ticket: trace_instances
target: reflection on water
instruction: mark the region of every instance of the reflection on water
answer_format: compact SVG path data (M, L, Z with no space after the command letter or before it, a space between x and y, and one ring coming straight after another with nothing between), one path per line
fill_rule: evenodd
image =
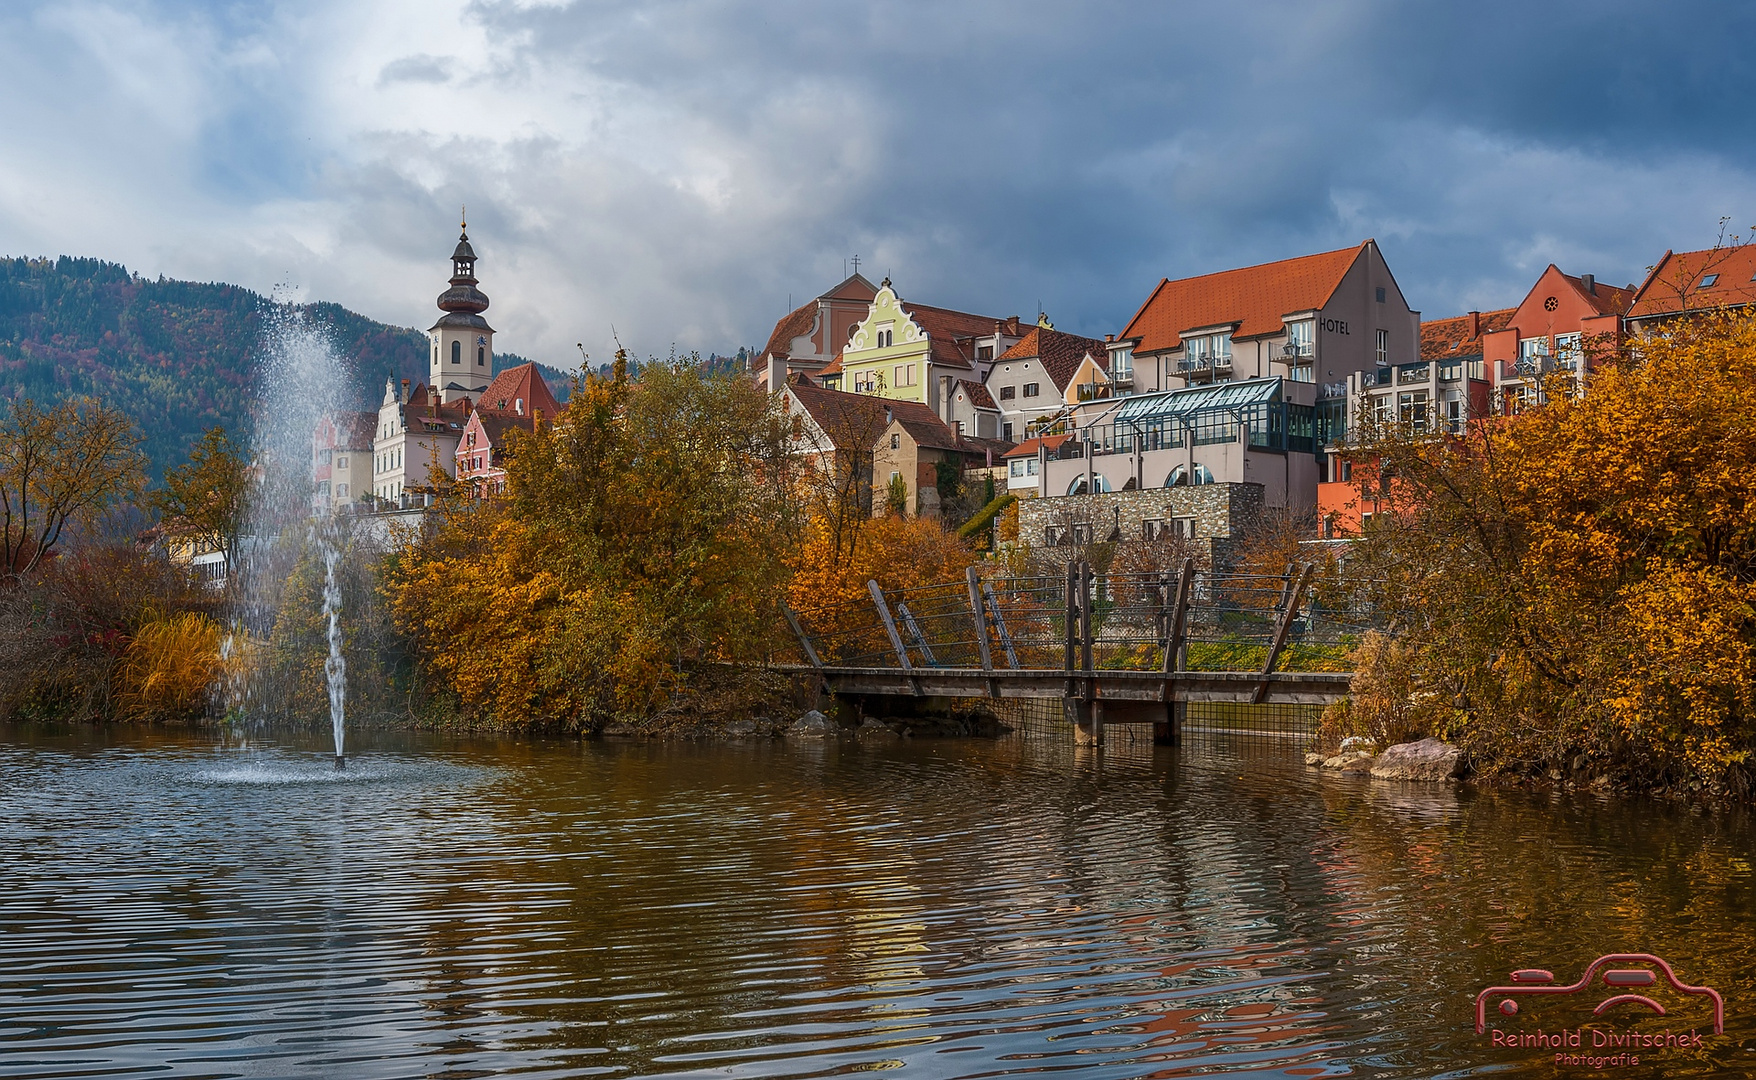
M1032 742L745 743L725 746L490 742L361 735L359 752L339 774L318 742L243 753L148 734L0 728L0 1073L9 1076L472 1076L488 1074L813 1076L890 1068L941 1079L1032 1072L1085 1076L1428 1076L1553 1070L1546 1052L1495 1050L1472 1033L1474 993L1519 967L1548 967L1568 981L1604 951L1654 951L1727 996L1728 1034L1702 1054L1664 1057L1663 1075L1741 1075L1753 1068L1752 833L1743 817L1682 807L1396 785L1318 775L1289 760L1132 746L1096 754Z

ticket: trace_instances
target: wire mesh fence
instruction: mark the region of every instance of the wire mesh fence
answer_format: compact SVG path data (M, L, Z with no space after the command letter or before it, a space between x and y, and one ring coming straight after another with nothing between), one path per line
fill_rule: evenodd
M808 607L797 613L801 631L825 665L862 668L913 668L1084 669L1088 647L1092 670L1264 671L1277 644L1276 671L1346 671L1350 653L1373 622L1369 612L1326 607L1303 588L1310 570L1291 566L1281 576L1186 569L1188 580L1173 572L1099 574L1074 563L1064 575L998 576L895 590L872 589L870 601Z
M1195 702L1186 705L1180 735L1181 753L1223 752L1230 755L1299 756L1313 748L1324 706L1273 703L1256 705L1235 703ZM1035 743L1073 743L1074 729L1063 702L1055 699L1010 699L986 703L1007 730L1003 737ZM1154 744L1157 734L1152 724L1105 724L1104 737L1105 744Z

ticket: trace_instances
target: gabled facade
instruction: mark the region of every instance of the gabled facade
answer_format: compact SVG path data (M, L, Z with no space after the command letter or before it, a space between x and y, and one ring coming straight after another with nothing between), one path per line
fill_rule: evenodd
M1367 240L1356 247L1174 281L1163 279L1116 340L1110 342L1110 376L1144 392L1247 379L1281 377L1287 384L1287 399L1310 405L1323 386L1340 393L1348 375L1417 361L1419 314L1408 306L1375 241Z
M987 373L986 388L1000 411L999 438L1016 442L1026 438L1033 423L1052 419L1079 402L1107 398L1112 393L1107 342L1057 331L1041 321L1001 355Z
M754 365L758 381L768 389L777 391L799 373L815 380L839 354L851 336L854 326L865 317L879 289L857 272L824 294L795 309L777 323L768 342Z
M923 404L942 420L947 420L956 385L961 381L981 382L998 356L1022 337L1016 316L1005 320L901 301L886 278L842 351L834 375L840 390Z
M1742 308L1756 301L1756 244L1746 244L1738 247L1679 253L1667 251L1631 296L1626 313L1627 332L1639 334L1685 313L1720 308Z
M1621 344L1623 315L1635 295L1632 289L1609 286L1597 281L1593 275L1571 276L1550 263L1503 328L1484 334L1484 357L1499 409L1510 414L1544 399L1549 378L1558 374L1576 389L1590 373L1591 357L1600 350L1611 351Z
M475 410L466 424L456 450L455 477L459 483L469 485L476 497L486 497L504 492L509 449L510 433L515 430L530 434L535 432L535 416Z
M436 468L448 478L455 475L457 445L473 410L469 397L460 397L448 403L440 401L440 394L425 384L410 389L407 379L399 387L395 380L387 380L385 394L378 413L373 449L373 494L380 504L391 503L402 507L418 497L424 503Z

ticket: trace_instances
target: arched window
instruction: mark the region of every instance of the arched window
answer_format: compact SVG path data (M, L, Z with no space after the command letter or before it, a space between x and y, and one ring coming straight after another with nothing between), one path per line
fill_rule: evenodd
M1106 477L1101 474L1094 474L1091 491L1098 493L1107 493L1113 490ZM1082 475L1076 477L1069 487L1068 495L1087 494L1086 478Z
M461 363L461 342L454 340L451 345L451 363L456 365Z
M477 356L476 361L478 366L485 366L485 347L478 346Z
M1167 477L1164 486L1169 487L1189 485L1194 486L1213 484L1215 480L1211 472L1205 465L1196 464L1191 475L1185 466L1181 465L1175 467Z

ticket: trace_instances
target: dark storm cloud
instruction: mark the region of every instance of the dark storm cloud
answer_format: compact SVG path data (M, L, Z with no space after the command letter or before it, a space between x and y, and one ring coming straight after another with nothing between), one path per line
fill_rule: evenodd
M611 327L643 351L760 343L783 308L834 283L851 254L915 299L997 314L1031 314L1039 300L1062 327L1096 333L1118 329L1157 281L1378 239L1412 302L1432 316L1515 302L1548 261L1620 282L1636 278L1664 249L1711 244L1720 216L1756 221L1756 144L1744 96L1756 14L1722 5L1311 3L1260 4L820 3L590 3L312 0L294 5L89 4L73 0L0 17L0 51L27 89L0 152L0 248L75 247L183 276L305 281L313 292L407 324L426 319L457 205L467 202L505 344L561 362L577 339L601 354ZM57 69L81 73L68 94L44 90Z

